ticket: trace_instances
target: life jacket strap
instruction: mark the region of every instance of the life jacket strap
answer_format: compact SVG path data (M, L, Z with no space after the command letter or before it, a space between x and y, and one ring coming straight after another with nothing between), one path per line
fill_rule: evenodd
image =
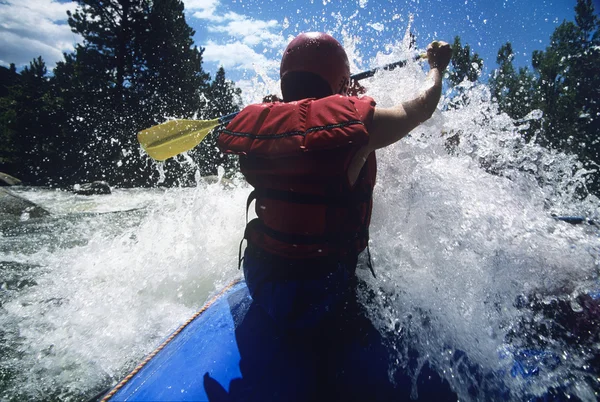
M269 135L244 132L234 131L223 128L224 129L219 130L219 135L223 135L223 134L235 137L240 137L249 138L253 140L267 141L272 140L277 140L283 138L297 136L305 137L311 133L321 131L329 131L355 125L360 125L364 126L363 122L359 120L350 120L339 123L310 127L304 131L294 130L284 132L268 134Z
M264 233L266 235L276 240L289 244L305 245L320 244L334 244L338 245L354 241L364 237L368 234L368 230L362 230L358 232L350 234L340 233L334 233L323 235L313 235L293 234L281 232L267 226L257 218L248 223L246 229L245 238L248 238L248 231L253 230Z
M238 259L238 270L242 269L241 268L242 263L244 259L244 258L242 255L242 246L245 239L246 241L246 236L244 236L240 242L239 246Z
M291 203L300 204L323 205L336 207L347 207L357 203L368 202L371 198L373 190L340 195L323 195L271 189L261 188L255 189L250 193L247 202L246 214L252 201L258 198L266 198Z

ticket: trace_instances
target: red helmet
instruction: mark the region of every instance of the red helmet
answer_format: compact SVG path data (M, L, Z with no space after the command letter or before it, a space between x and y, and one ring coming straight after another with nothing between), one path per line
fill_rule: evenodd
M333 94L346 94L349 85L350 73L349 62L345 51L340 43L329 34L317 32L311 32L300 34L289 43L283 55L280 68L280 77L282 78L289 72L308 72L313 73L323 78L330 86Z

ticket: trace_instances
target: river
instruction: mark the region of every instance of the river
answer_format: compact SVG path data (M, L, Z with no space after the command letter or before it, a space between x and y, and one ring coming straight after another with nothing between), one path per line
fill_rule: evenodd
M574 158L524 141L521 132L528 119L516 122L498 112L485 85L465 86L463 100L445 98L433 118L415 130L410 137L378 153L379 169L371 231L371 251L377 278L364 268L358 273L366 285L361 294L375 324L397 352L397 367L404 365L406 349L417 349L422 363L428 362L447 379L462 400L491 400L507 394L512 401L545 395L569 395L573 400L596 401L600 389L598 273L600 242L598 227L593 224L571 225L551 215L576 215L598 220L598 198L578 196L586 173ZM241 181L209 183L201 180L193 188L115 189L111 195L81 196L65 191L40 188L16 188L13 192L50 210L49 218L4 217L0 223L0 400L86 400L117 381L171 331L191 315L215 292L240 273L237 269L238 246L244 229L246 198L251 189ZM425 73L416 62L403 69L379 74L366 83L370 94L384 107L407 98L418 89ZM380 65L399 55L389 55L373 62ZM542 118L534 111L529 119Z

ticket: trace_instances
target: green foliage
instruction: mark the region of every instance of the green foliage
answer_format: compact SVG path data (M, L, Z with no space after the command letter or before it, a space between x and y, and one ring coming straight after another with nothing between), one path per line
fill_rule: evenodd
M16 70L15 65L11 63L10 68L0 66L0 169L4 171L14 170L14 167L16 158L14 146L14 140L15 134L14 127L14 123L16 119L16 105L14 99L10 96L12 87L17 84L20 77Z
M466 90L472 83L478 82L483 66L483 61L477 53L471 51L471 47L468 44L462 45L460 37L456 36L452 45L452 56L447 75L448 80L450 85L453 89L451 98L448 104L448 108L456 108L471 102Z
M490 91L500 110L515 120L522 119L534 110L542 110L543 119L530 121L527 130L521 130L527 140L534 139L545 146L577 154L589 170L596 171L600 162L600 59L600 20L596 14L592 0L577 0L575 8L575 21L565 21L551 34L550 45L543 51L534 51L532 55L532 69L525 67L515 69L513 64L514 54L511 43L507 42L499 49L496 61L498 66L489 79ZM465 80L474 81L478 79L478 71L483 64L476 53L472 55L468 45L463 46L457 36L453 45L452 67L448 77L460 96L450 103L451 107L466 100L459 84ZM600 190L600 178L597 173L588 184L588 190L597 194Z
M46 66L42 58L38 57L31 62L29 66L24 68L20 75L12 67L10 72L14 80L13 84L6 87L6 96L1 99L0 106L1 135L6 141L3 145L3 169L11 171L28 183L36 183L41 175L57 162L58 152L55 143L55 136L59 135L58 125L53 115L59 107L51 94L51 85Z
M18 74L17 74L15 65L14 63L8 68L0 66L0 97L5 97L9 95L9 90L11 86L15 84L15 82L18 78Z
M207 97L212 101L208 102L205 102L203 106L203 117L209 119L233 113L239 111L242 103L241 98L241 90L235 87L231 81L226 80L224 67L220 67L218 70L214 80L211 84L207 92Z
M168 117L188 117L197 112L199 104L196 100L205 84L199 51L192 47L193 30L187 26L183 13L183 4L178 0L113 0L102 2L91 0L79 0L80 8L68 17L72 30L84 38L83 45L78 46L73 57L67 59L63 71L70 83L68 101L71 127L75 133L88 136L82 141L84 156L81 170L72 172L75 177L81 177L85 180L103 179L131 185L148 183L153 169L139 153L135 133Z
M483 61L476 52L471 55L471 49L469 45L462 46L461 41L459 36L456 36L453 43L452 48L451 68L448 77L452 85L456 86L463 82L465 79L474 83L478 79L483 65Z
M537 102L537 90L533 73L527 68L520 68L517 73L513 65L514 54L511 43L508 42L499 49L496 61L500 67L493 74L489 81L491 91L494 98L498 103L500 110L506 113L514 119L518 119L522 118L532 111L533 107Z
M213 82L210 85L206 93L208 101L204 102L201 115L203 119L212 119L239 111L242 105L241 96L241 90L235 87L231 81L226 80L225 75L225 70L220 67ZM201 175L213 175L217 173L217 167L221 165L229 176L239 170L238 157L223 154L218 150L215 136L209 135L192 153L197 159L205 162L201 167Z
M600 145L597 137L600 129L600 23L591 0L578 0L575 8L576 14L575 23L565 21L556 29L551 37L550 45L543 51L534 51L532 64L539 77L538 84L541 96L539 107L545 113L544 126L544 142L550 146L579 154L589 167L596 168L600 162ZM591 186L591 190L598 191L600 184L597 179Z
M69 185L79 182L103 179L114 185L155 185L159 176L156 167L140 149L135 135L138 131L161 122L168 118L193 118L209 112L219 113L223 110L238 110L240 91L225 81L225 72L220 70L214 83L202 68L202 50L192 45L194 32L185 21L183 1L179 0L78 0L79 8L67 16L72 32L82 35L83 43L56 65L53 76L49 77L41 57L35 60L19 74L14 69L0 69L0 138L4 141L0 147L0 167L32 184L48 184ZM167 160L165 184L189 183L195 174L196 166ZM202 170L208 170L206 160L199 159Z
M193 45L192 37L195 33L186 23L183 12L183 3L178 0L155 0L147 15L142 32L140 55L143 61L142 65L138 67L135 84L146 94L151 94L143 100L148 119L155 124L162 120L159 116L190 118L197 114L201 107L201 94L207 92L209 75L200 68L204 49L199 49Z

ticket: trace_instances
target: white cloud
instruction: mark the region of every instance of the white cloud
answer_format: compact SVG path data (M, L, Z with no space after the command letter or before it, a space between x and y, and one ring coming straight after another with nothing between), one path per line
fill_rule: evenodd
M280 54L287 42L281 32L283 28L282 24L275 20L257 20L234 12L218 9L221 5L220 0L185 0L186 10L193 18L206 21L207 25L208 39L206 43L200 45L205 48L204 61L213 61L227 68L259 71L257 69L270 72L277 71ZM270 59L266 56L277 53L276 59Z
M191 10L214 8L220 3L220 0L184 0L184 4L186 9Z
M0 64L7 66L12 63L18 66L26 65L33 59L41 55L50 71L55 62L62 59L62 54L61 50L37 40L25 37L9 32L3 32L0 36Z
M272 32L281 28L281 25L275 20L264 21L251 19L245 16L231 12L224 15L223 21L228 21L222 25L212 25L208 27L209 32L214 32L227 34L240 40L244 43L253 46L261 45L272 48L279 48L286 44L281 33L276 33Z
M76 6L75 2L62 3L52 0L7 0L0 3L0 63L7 65L11 63L21 66L28 64L32 59L41 55L46 62L49 69L53 68L54 64L62 58L62 53L72 51L75 44L82 39L73 33L67 23L67 10L75 10Z
M269 59L263 54L257 52L245 43L240 42L236 42L224 44L219 44L209 41L205 47L205 51L203 55L204 61L211 62L216 62L226 68L250 69L255 70L258 68L266 70L271 70L278 67L278 62Z
M184 0L185 10L192 13L192 16L199 19L204 19L214 21L222 21L224 17L218 16L215 13L217 8L220 4L220 0Z

